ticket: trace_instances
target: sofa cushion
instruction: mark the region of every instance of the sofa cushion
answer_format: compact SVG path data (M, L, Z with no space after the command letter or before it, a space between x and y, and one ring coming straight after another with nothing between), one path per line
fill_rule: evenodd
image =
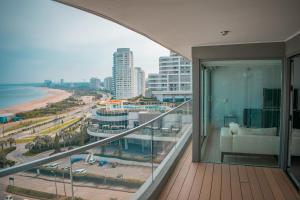
M240 127L238 133L238 135L253 135L270 136L276 136L277 132L277 128L276 127L272 128L246 128Z
M253 135L233 135L233 152L240 153L255 154L274 155L278 155L279 151L279 144L280 139L279 136L267 136L261 135L263 136Z
M239 129L239 127L240 129L239 124L232 122L230 122L229 125L230 133L233 135L238 134Z

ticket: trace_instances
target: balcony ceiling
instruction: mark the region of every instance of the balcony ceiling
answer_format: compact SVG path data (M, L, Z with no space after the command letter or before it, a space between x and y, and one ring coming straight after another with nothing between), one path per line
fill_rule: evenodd
M197 0L96 0L57 0L57 1L103 17L120 24L149 38L172 50L173 50L191 59L191 47L200 46L249 43L285 41L300 32L300 0ZM225 30L231 31L227 36L223 36L219 33Z

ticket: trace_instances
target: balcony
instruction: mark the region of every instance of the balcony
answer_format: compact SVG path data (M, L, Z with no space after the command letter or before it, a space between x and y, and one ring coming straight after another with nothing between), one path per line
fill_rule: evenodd
M287 176L282 170L275 168L255 167L251 166L222 164L204 163L192 163L192 151L191 144L189 144L170 176L162 188L158 196L158 200L169 200L174 199L187 200L224 199L229 200L252 199L264 199L269 200L276 199L295 200L300 198L298 193Z
M299 199L299 195L287 176L281 169L240 165L204 163L192 163L191 120L191 101L189 101L136 128L117 134L108 133L104 139L46 158L0 170L1 190L21 196L28 196L34 198L42 198L53 199L57 198L90 199L98 199L99 195L103 199L178 199L182 200L187 199L282 199L290 200Z

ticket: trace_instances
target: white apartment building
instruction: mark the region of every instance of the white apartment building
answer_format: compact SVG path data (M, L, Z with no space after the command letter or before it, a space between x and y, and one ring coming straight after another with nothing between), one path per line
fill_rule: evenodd
M157 99L161 101L171 102L182 101L189 99L191 99L192 95L192 68L191 61L175 53L170 52L170 56L159 57L159 74L152 74L154 73L148 75L148 88Z
M145 72L139 67L135 67L134 70L134 78L135 82L134 80L135 91L134 89L135 93L134 96L138 96L140 95L145 96Z
M113 92L113 97L116 99L126 99L134 97L135 92L134 81L134 76L133 59L133 55L132 50L131 52L129 48L118 48L116 52L114 52L113 57L113 66L112 70L113 74L112 80Z
M106 77L104 80L104 89L108 91L112 92L113 89L112 84L112 77Z

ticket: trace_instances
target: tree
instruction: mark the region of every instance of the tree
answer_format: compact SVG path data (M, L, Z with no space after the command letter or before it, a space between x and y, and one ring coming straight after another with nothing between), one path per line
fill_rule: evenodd
M28 143L25 145L25 149L28 149L28 151L31 151L34 146L34 144L32 143Z
M54 140L54 148L55 152L60 152L61 151L60 148L59 138L58 134L56 134Z

